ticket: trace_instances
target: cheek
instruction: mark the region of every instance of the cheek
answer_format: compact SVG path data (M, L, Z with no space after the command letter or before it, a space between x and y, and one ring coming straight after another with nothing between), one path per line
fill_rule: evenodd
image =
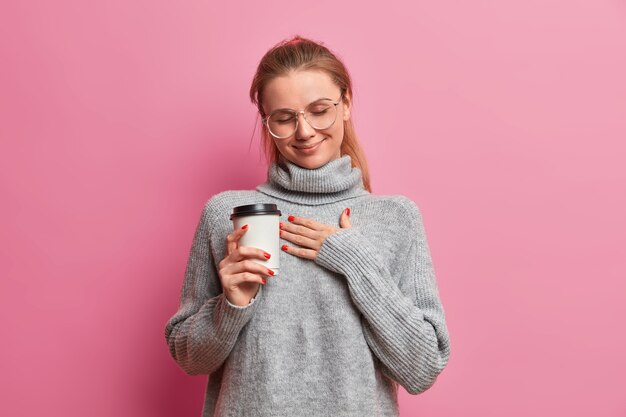
M333 126L332 126L324 131L323 132L326 136L330 136L334 139L341 138L343 137L343 122L342 120L338 118Z
M274 141L274 143L277 149L282 152L283 150L288 149L288 145L285 144L285 143L277 141Z
M332 127L331 134L335 139L339 139L343 138L344 130L343 121L337 121L341 123L338 123Z

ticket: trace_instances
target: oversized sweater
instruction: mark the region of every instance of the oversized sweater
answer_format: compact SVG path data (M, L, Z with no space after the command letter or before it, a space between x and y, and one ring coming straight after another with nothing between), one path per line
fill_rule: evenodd
M429 389L449 361L450 342L420 210L413 200L401 195L373 195L364 189L360 170L352 165L350 156L345 155L316 169L306 169L283 159L269 167L267 181L252 190L225 191L212 196L205 205L194 236L182 286L179 309L166 324L165 335L172 357L188 375L209 374L202 411L204 417L325 416L383 417L399 415L397 399L398 383L413 395ZM271 256L280 256L280 275L268 278L248 305L238 306L230 303L223 294L217 266L226 255L226 236L234 230L229 217L233 207L252 203L275 203L281 211L280 221L286 222L289 215L306 217L338 228L341 212L349 206L351 227L341 229L326 237L314 261L281 251ZM281 244L295 245L281 238Z

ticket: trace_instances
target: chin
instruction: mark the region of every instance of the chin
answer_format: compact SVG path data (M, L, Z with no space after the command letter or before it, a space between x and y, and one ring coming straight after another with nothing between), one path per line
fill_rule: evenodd
M325 158L320 157L316 157L306 158L296 157L292 162L302 167L310 169L315 169L320 167L324 165L328 160Z
M301 167L309 169L315 169L320 167L324 165L333 159L333 157L329 155L314 155L307 157L303 157L299 155L291 155L288 159L293 163Z

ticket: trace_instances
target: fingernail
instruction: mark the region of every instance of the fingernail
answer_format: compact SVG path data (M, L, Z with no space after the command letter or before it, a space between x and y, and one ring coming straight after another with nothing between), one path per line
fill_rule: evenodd
M245 229L243 230L247 229L248 225L247 224L243 226L242 225L242 229Z
M292 215L291 214L288 218L288 219L290 222L294 220L296 218Z
M349 217L350 215L350 208L346 208L346 212Z
M270 259L271 256L272 255L266 252L264 252L264 255L266 259Z
M279 228L282 229L283 225L283 223L281 222L279 222Z
M282 245L281 249L285 251L287 250L288 246L286 245Z
M262 278L262 279L263 284L267 284L265 283L267 282L265 278Z
M275 275L274 271L273 271L270 269L268 269L268 274L272 276Z

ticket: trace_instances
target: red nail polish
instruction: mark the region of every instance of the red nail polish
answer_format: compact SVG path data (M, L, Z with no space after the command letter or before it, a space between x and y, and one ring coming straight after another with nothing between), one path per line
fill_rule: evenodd
M282 245L281 249L285 251L287 250L288 246L286 245Z
M276 274L271 270L268 269L268 274L272 276Z
M292 215L290 215L288 218L289 221L291 222L296 218Z
M243 230L247 229L248 225L247 224L243 226L242 225L242 229L245 229Z
M283 223L281 222L279 222L279 228L282 229L283 225Z
M265 278L262 278L262 279L263 284L267 284L265 283L267 282Z
M264 255L266 259L270 259L271 255L269 253L265 252L264 251Z
M350 208L347 208L346 211L348 216L350 216Z

